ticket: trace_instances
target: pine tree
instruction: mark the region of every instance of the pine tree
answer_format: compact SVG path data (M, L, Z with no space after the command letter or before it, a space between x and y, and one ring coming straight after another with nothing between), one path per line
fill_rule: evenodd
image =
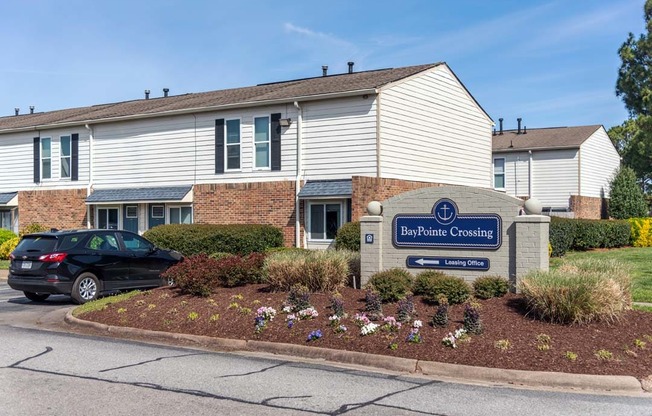
M617 219L624 219L640 217L644 217L648 215L648 206L642 191L636 182L636 176L633 170L627 167L621 167L612 180L610 186L610 190L609 213L610 217Z

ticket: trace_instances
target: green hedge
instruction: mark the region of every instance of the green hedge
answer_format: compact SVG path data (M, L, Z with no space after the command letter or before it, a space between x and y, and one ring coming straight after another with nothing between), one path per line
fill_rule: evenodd
M610 248L621 247L629 244L631 234L630 225L627 221L621 220L592 220L551 217L549 236L552 247L552 256L556 257L563 256L569 249L580 250L586 250L596 248Z
M202 224L172 224L157 226L145 232L143 236L159 247L176 250L187 256L203 253L208 254L221 252L245 255L255 252L262 252L273 247L279 247L283 245L283 235L281 229L268 225L250 225L242 224L224 225Z
M360 250L360 223L357 221L353 222L345 223L337 232L335 240L335 248L340 249L359 252Z

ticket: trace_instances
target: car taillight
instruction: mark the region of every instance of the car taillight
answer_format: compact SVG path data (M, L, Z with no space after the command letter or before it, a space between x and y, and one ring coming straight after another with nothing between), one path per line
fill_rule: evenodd
M9 255L9 259L12 260L16 259L15 258L15 255L14 257L13 253L10 253Z
M57 263L61 262L66 258L67 254L68 253L49 253L51 254L46 254L39 257L39 260L45 262L50 262Z

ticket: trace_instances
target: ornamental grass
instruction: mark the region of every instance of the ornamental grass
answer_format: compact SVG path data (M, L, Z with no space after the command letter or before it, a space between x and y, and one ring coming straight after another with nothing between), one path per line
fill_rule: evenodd
M594 321L603 321L612 322L618 319L623 311L631 308L631 281L630 270L626 265L614 260L592 259L583 259L568 262L557 269L549 272L536 271L530 272L520 283L518 287L528 303L529 312L541 319L555 323L570 324L584 324Z
M355 253L343 250L326 250L324 251L282 251L270 253L265 260L265 283L268 283L273 290L282 290L287 291L293 286L299 284L305 286L312 292L333 292L347 283L350 275L350 264L352 257L356 257Z

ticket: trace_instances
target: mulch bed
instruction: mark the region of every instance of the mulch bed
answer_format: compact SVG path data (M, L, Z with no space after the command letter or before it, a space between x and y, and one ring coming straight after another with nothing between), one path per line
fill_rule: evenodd
M418 344L405 341L411 326L405 325L396 333L380 331L373 335L361 336L359 329L351 319L356 313L364 311L364 291L345 287L340 291L348 317L341 321L349 330L342 334L335 333L327 318L331 315L329 296L324 294L312 294L309 300L319 313L316 319L297 321L290 330L281 311L288 294L269 292L265 285L248 285L243 287L221 289L207 298L183 295L175 288L161 288L145 292L120 303L113 303L103 310L85 314L80 318L110 325L125 326L160 331L201 335L224 338L280 342L440 362L497 368L605 375L628 375L642 379L652 374L652 314L640 311L628 311L614 324L603 323L569 326L541 322L527 315L524 300L518 295L513 294L480 302L483 334L471 336L470 342L458 344L456 349L444 346L441 341L448 333L462 327L463 305L451 306L448 326L442 329L429 325L437 306L426 304L420 296L413 298L417 313L415 318L424 321L420 332L424 341ZM254 331L255 310L262 306L274 307L278 313L260 334ZM550 350L539 350L537 340L538 334L546 334L551 338ZM384 316L396 316L396 304L384 304L383 309ZM308 333L320 329L324 337L314 341L306 341ZM599 359L596 355L597 350L605 350L614 354L612 359ZM498 340L508 340L510 346L505 351L495 347ZM574 361L566 357L567 351L578 355ZM398 349L389 348L390 343L397 343Z

